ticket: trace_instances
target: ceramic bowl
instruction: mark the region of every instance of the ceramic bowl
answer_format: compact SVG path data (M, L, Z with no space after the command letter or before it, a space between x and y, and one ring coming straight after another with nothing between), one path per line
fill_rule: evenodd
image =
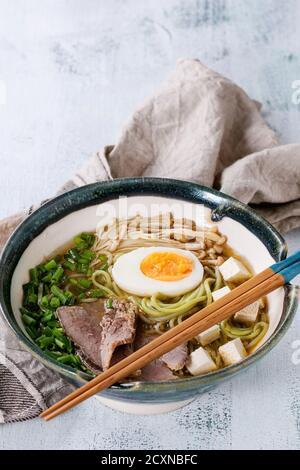
M7 243L2 253L0 269L0 299L3 315L7 323L19 340L31 353L48 367L56 371L67 380L77 385L84 383L84 378L72 368L58 363L47 356L37 347L27 335L22 324L19 311L22 299L22 284L28 281L28 269L39 263L81 231L93 231L99 222L113 210L118 210L126 204L130 214L151 210L162 212L170 209L179 214L182 209L202 215L208 224L218 224L220 231L228 236L229 244L249 261L254 272L259 272L274 262L286 258L287 250L284 240L274 228L249 207L217 191L192 183L168 179L154 178L131 178L102 183L97 183L76 189L52 199L29 216L16 230ZM294 287L279 289L268 296L270 323L269 331L254 353L240 363L206 375L164 382L140 382L126 383L114 386L98 395L102 402L114 408L132 413L149 414L170 411L185 405L200 394L243 371L259 360L277 344L289 326L296 311L297 303Z

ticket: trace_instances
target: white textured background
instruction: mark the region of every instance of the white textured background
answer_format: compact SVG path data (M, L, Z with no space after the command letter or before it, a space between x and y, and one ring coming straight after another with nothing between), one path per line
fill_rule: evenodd
M292 82L300 79L300 0L250 0L106 0L0 0L0 218L53 194L66 178L90 156L106 144L115 142L123 124L133 111L173 70L177 57L196 57L240 84L253 98L262 101L265 118L276 129L284 143L299 141L300 119L300 106L292 102ZM300 367L292 364L292 342L300 337L300 322L299 317L280 345L249 372L201 397L191 405L175 413L153 417L134 417L111 411L94 400L90 400L66 415L46 424L39 420L0 427L0 448L98 448L116 449L135 448L188 449L235 448L300 448ZM295 231L287 237L292 251L300 247L300 231Z

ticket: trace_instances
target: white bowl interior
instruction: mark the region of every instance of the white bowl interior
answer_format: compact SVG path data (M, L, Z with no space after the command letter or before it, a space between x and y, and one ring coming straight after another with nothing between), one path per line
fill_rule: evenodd
M19 310L22 303L22 285L29 281L29 269L40 263L52 253L70 241L74 236L83 231L94 231L99 223L110 220L113 215L122 217L125 213L132 216L138 213L142 215L153 215L164 212L171 211L178 217L184 215L196 220L198 224L214 225L210 218L210 210L198 204L160 197L144 196L118 199L103 203L97 206L91 206L74 212L61 219L57 222L49 226L37 237L33 240L24 252L19 261L14 272L11 285L11 295L13 312L20 327L25 332ZM229 245L247 260L254 273L258 273L272 264L274 260L263 243L251 232L240 223L225 216L222 221L217 223L221 232L227 236ZM277 327L283 310L284 290L280 288L268 295L270 326L266 336L257 347L267 340Z

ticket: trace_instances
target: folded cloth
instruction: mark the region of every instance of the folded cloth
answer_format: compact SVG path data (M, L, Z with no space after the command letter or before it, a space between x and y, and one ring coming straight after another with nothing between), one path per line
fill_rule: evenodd
M180 60L171 78L165 82L153 97L134 113L115 146L109 146L90 160L75 176L64 185L61 192L93 182L125 177L160 176L190 180L208 186L212 186L249 204L254 204L256 209L280 230L286 231L300 225L300 143L280 146L275 134L261 116L259 103L250 99L244 91L231 81L206 67L197 60ZM21 347L12 334L2 323L0 329L0 422L12 422L31 418L38 415L43 408L60 399L71 390L71 386L64 381L55 373L46 368ZM20 214L0 222L0 248L13 230L27 214Z

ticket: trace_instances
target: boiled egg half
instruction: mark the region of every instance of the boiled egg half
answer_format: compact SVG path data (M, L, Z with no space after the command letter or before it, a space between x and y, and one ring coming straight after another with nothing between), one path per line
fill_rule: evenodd
M116 284L123 290L128 293L143 297L152 295L158 293L171 297L183 294L190 291L199 285L203 277L203 266L195 255L188 251L176 248L160 247L149 247L145 248L139 248L121 256L117 259L112 269L112 276Z

